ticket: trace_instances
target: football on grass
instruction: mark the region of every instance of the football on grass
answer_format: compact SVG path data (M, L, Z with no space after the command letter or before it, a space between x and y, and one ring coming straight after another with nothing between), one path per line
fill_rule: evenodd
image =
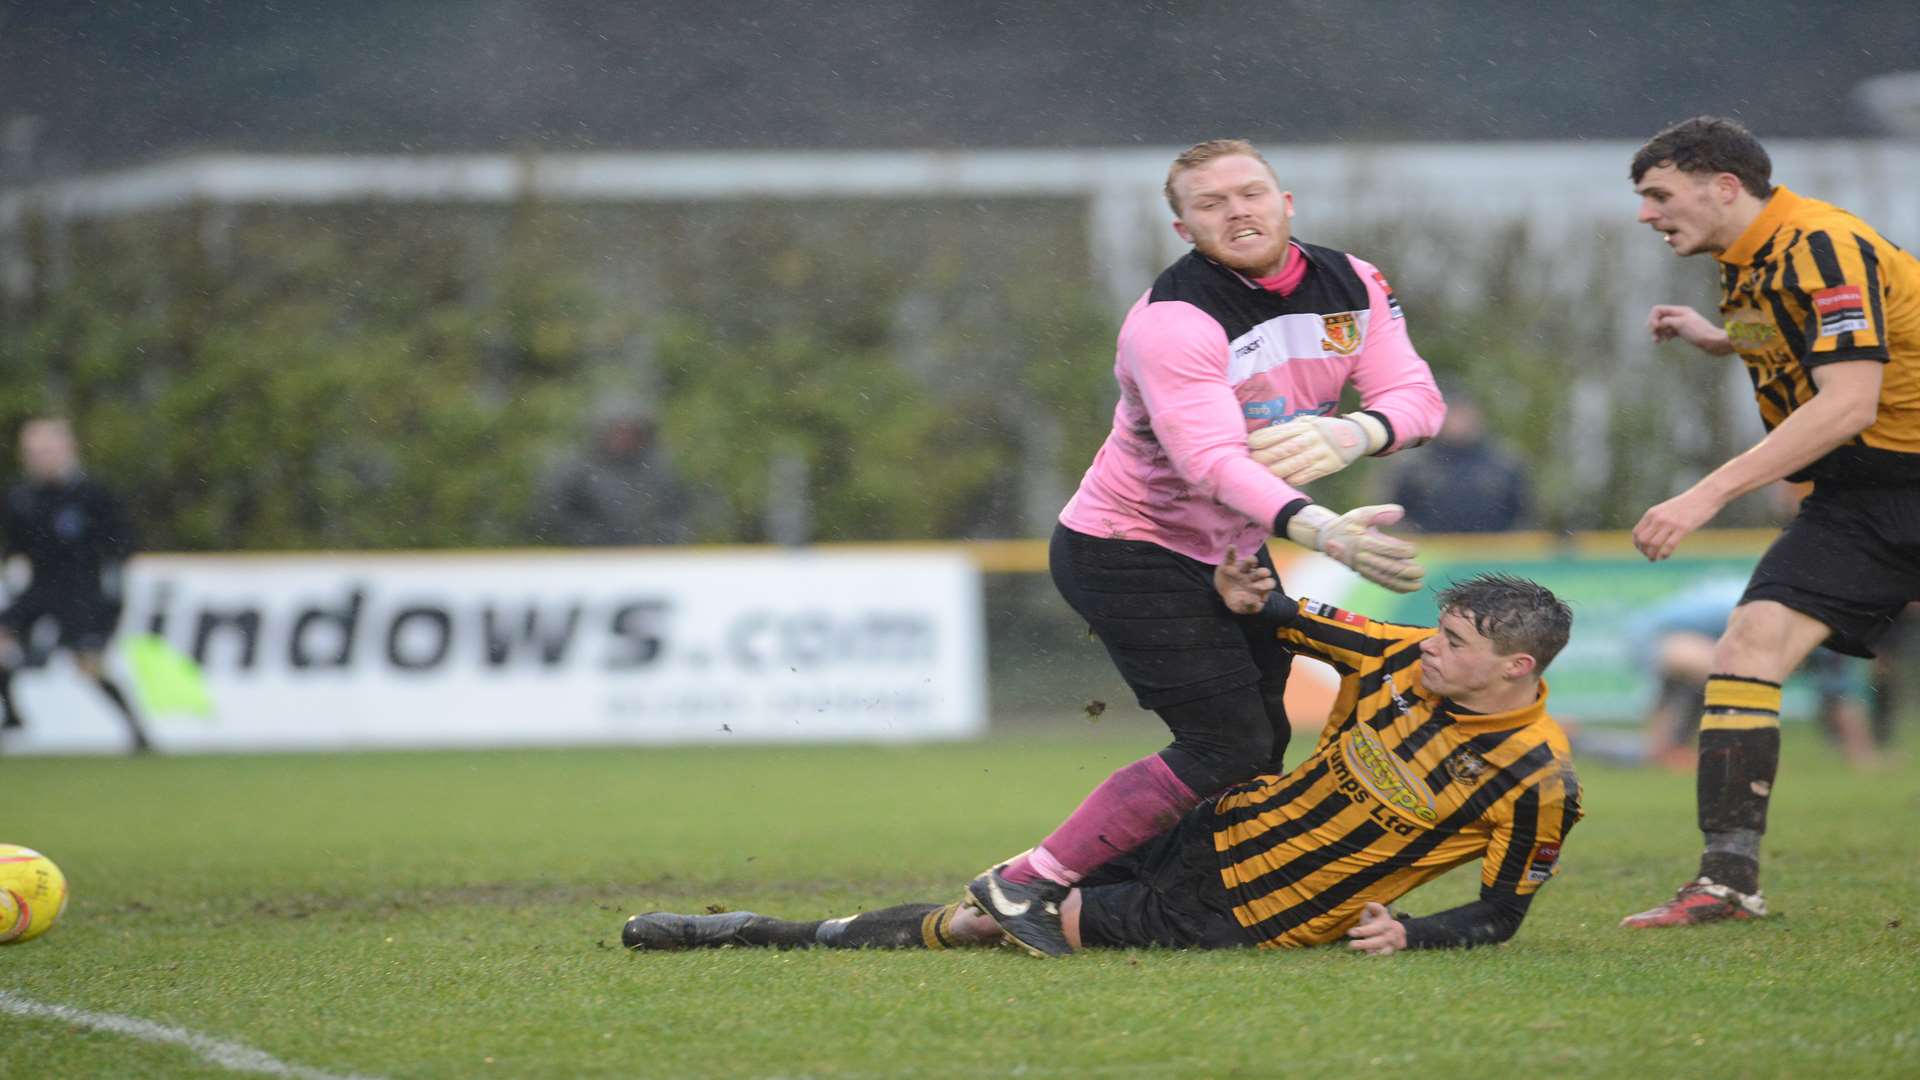
M0 945L21 943L38 937L54 925L64 910L68 896L67 882L62 872L50 859L33 849L11 844L0 844Z

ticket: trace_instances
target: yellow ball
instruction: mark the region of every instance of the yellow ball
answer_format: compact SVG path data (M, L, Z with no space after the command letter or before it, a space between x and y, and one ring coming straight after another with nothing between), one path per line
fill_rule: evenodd
M55 924L64 910L68 897L68 887L64 875L51 860L33 849L11 844L0 844L0 945L25 942L43 934Z

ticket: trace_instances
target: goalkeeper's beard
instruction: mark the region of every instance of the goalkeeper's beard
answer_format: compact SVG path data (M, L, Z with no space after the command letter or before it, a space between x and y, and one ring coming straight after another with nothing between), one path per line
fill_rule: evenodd
M1290 240L1290 232L1283 224L1277 228L1267 223L1259 223L1263 234L1261 238L1271 242L1252 252L1234 253L1222 240L1235 229L1228 229L1218 238L1195 235L1194 247L1202 255L1211 260L1248 277L1267 277L1277 273L1284 266ZM1234 228L1247 227L1243 224Z

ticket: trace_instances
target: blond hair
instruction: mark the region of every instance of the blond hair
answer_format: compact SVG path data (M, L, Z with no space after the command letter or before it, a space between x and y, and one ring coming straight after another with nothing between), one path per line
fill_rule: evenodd
M1178 155L1171 164L1163 189L1164 194L1170 208L1177 218L1181 211L1175 189L1175 180L1181 173L1227 156L1244 155L1259 161L1271 173L1276 172L1271 165L1250 141L1243 139L1218 138L1197 143Z

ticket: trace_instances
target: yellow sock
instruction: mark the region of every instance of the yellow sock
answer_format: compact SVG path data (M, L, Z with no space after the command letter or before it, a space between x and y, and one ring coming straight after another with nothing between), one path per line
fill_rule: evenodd
M928 913L922 921L922 936L925 947L931 950L942 950L956 947L950 935L950 927L959 910L963 906L961 902L955 902Z
M1778 727L1782 698L1781 685L1775 682L1739 676L1715 674L1707 681L1701 730L1750 730Z

